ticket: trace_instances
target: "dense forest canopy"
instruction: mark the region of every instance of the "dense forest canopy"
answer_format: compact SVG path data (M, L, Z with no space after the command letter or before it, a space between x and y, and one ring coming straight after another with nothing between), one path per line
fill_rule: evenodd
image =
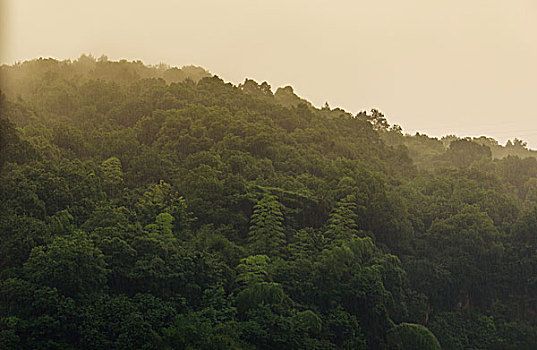
M0 349L537 349L537 154L516 138L503 146L493 139L447 136L439 140L422 134L406 135L377 109L355 115L327 104L322 109L297 96L290 86L272 91L271 85L247 79L236 87L198 67L147 66L140 62L114 61L84 55L74 61L40 59L0 67Z

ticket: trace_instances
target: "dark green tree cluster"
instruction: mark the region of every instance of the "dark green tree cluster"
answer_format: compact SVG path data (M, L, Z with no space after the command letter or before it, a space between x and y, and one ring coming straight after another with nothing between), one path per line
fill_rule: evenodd
M0 309L0 349L532 349L537 347L537 159L518 157L532 154L521 141L508 147L521 151L498 158L492 140L451 138L448 143L422 135L406 136L378 110L353 115L327 105L320 110L296 95L290 86L273 92L268 84L248 80L235 87L195 66L176 68L82 56L76 62L39 59L0 68Z

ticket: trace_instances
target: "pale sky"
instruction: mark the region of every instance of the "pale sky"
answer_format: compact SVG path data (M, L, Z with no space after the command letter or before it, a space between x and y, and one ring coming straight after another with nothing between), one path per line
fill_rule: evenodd
M167 63L173 66L200 65L227 81L240 84L247 77L261 82L266 80L274 88L292 84L296 93L320 107L327 100L332 108L338 106L352 113L377 108L384 112L390 122L401 125L406 133L419 131L436 137L451 133L461 136L491 136L503 143L509 138L521 138L537 149L537 0L531 0L387 0L383 1L305 0L201 0L181 1L91 0L0 0L0 27L1 33L0 62L8 64L34 58L76 59L83 53L99 56L104 53L111 59L141 60L147 64Z

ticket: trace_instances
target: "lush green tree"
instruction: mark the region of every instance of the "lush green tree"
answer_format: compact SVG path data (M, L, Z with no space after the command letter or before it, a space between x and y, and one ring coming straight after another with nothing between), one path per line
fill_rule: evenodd
M247 286L253 285L253 284L268 281L268 268L270 261L269 257L265 255L256 255L254 256L250 256L241 260L241 263L237 266L237 270L238 274L236 278L237 283Z
M251 217L248 238L250 246L250 250L254 253L259 254L264 254L270 256L279 256L282 252L286 239L282 224L283 220L283 216L281 206L276 197L265 193L262 198L258 201L254 207L254 211Z
M432 332L422 325L416 324L402 323L388 331L387 340L388 349L415 350L441 350L440 344Z
M15 125L6 118L0 117L0 149L4 150L0 154L0 170L4 167L5 163L9 162L24 163L25 160L37 159L38 155L35 149L33 149L28 141L21 140L15 128ZM0 110L4 110L1 107Z
M470 165L474 162L482 160L487 160L491 159L492 155L489 147L472 142L470 140L460 139L451 142L448 150L445 154L446 159L450 162L456 166L461 167L466 167Z
M30 281L37 284L57 289L64 295L72 297L86 296L93 292L99 291L103 289L108 271L103 254L85 234L78 233L70 236L58 236L50 244L33 248L28 259L24 265L25 274Z
M351 239L354 235L358 234L358 226L357 222L358 220L356 200L355 195L349 195L339 201L334 209L329 216L326 235L333 240L343 241Z
M119 159L115 157L112 157L102 162L101 167L103 182L103 186L109 195L112 195L118 193L123 182L123 173L121 163Z
M28 216L8 215L2 215L0 218L0 230L3 236L0 242L0 276L6 277L10 275L10 270L14 268L16 269L20 268L30 255L30 253L34 247L45 245L50 240L51 236L46 224L39 220Z

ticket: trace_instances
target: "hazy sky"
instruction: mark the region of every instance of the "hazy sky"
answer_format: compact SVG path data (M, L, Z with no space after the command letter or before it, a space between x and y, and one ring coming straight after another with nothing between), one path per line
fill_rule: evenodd
M248 77L260 82L267 80L274 88L291 84L298 94L319 106L327 100L332 107L339 106L353 113L374 107L384 112L391 123L400 124L406 132L420 131L435 136L453 133L462 136L489 135L504 143L507 138L520 137L537 149L537 0L456 0L442 1L420 0L363 1L323 0L208 0L175 1L97 0L87 1L65 0L0 0L2 43L0 47L0 62L9 64L38 57L77 58L84 52L99 56L104 53L111 59L141 60L148 64L167 63L174 66L190 64L200 65L227 81L238 83Z

